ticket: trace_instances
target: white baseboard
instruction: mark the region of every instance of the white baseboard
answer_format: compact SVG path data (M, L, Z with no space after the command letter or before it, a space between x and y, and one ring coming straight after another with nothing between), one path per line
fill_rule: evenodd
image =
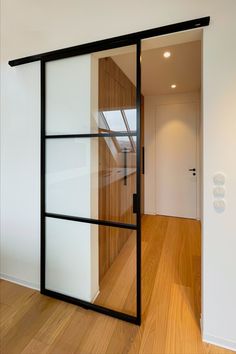
M3 273L0 273L0 279L2 279L10 282L15 283L22 286L36 290L40 291L40 286L39 284L27 281L11 276Z
M203 342L204 342L218 346L224 348L234 351L236 351L236 342L234 341L227 340L222 338L213 336L214 335L207 334L203 334L203 338L202 336Z
M98 290L98 291L95 295L91 302L94 303L96 299L100 293L100 290Z
M152 211L148 210L145 210L143 214L146 215L156 215L156 213Z

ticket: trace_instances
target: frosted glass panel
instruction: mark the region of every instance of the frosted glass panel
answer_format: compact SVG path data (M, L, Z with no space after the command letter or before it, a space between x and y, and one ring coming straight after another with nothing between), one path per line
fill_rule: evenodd
M91 175L92 169L91 164L92 142L88 139L55 139L51 140L47 140L46 147L46 211L55 213L79 216L88 217L92 217L91 213L92 209L91 204L91 192L92 184ZM98 192L97 184L95 185L94 198ZM97 162L96 156L94 154L94 164L98 163ZM98 172L98 166L94 165L94 169ZM98 175L96 179L93 183L98 183Z
M97 79L98 73L96 69L97 61L93 60L92 55L84 55L76 57L53 61L46 63L46 135L57 134L64 134L87 133L93 131L97 132L96 111L93 113L93 103L91 97L91 82L92 84L94 93L96 94L98 89L98 83ZM94 97L94 105L97 106L98 97Z
M128 223L132 224L136 222L136 214L133 213L133 195L136 191L136 154L133 152L122 152L119 144L122 143L115 137L110 138L93 138L47 139L46 146L46 212L74 216ZM130 144L126 136L125 144Z
M98 258L98 226L84 223L79 223L71 221L50 218L46 218L46 289L87 301L92 301L97 294L99 289Z

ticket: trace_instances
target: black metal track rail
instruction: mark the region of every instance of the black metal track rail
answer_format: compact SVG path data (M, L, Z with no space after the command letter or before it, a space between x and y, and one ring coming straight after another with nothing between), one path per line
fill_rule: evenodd
M192 29L201 27L208 26L210 21L210 16L199 18L186 21L179 23L172 24L152 29L137 32L116 37L111 38L88 43L70 47L37 54L24 57L12 60L9 61L9 65L13 67L14 66L25 64L41 60L48 61L60 59L93 52L97 52L106 49L108 46L110 49L134 44L139 40L168 34Z

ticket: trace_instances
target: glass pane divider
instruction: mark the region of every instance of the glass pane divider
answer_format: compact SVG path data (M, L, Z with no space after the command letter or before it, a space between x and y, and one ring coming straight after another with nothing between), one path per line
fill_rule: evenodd
M97 133L79 134L61 134L49 135L45 135L45 139L53 139L62 138L60 139L69 138L86 138L107 137L126 136L137 136L137 132L135 131L132 131L128 132L123 132Z
M86 218L82 217L73 216L61 214L50 213L46 212L45 215L45 217L55 218L60 219L72 221L81 222L98 225L114 227L122 228L126 229L137 230L137 227L139 227L135 224L119 223L121 222L110 221L95 219Z

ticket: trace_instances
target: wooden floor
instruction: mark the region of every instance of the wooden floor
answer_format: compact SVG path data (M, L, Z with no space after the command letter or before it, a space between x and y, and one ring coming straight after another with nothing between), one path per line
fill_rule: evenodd
M137 277L136 268L136 231L132 231L129 236L128 239L122 248L118 256L113 263L103 278L100 284L99 283L100 292L94 303L105 307L131 315L136 316L136 281Z
M0 326L1 354L35 354L53 353L58 354L74 354L99 353L120 354L124 353L135 354L139 353L152 354L226 354L231 352L220 348L202 343L199 328L200 306L200 227L198 221L165 217L145 216L143 220L142 280L143 306L143 321L140 327L130 324L44 296L35 291L1 280L1 299Z

